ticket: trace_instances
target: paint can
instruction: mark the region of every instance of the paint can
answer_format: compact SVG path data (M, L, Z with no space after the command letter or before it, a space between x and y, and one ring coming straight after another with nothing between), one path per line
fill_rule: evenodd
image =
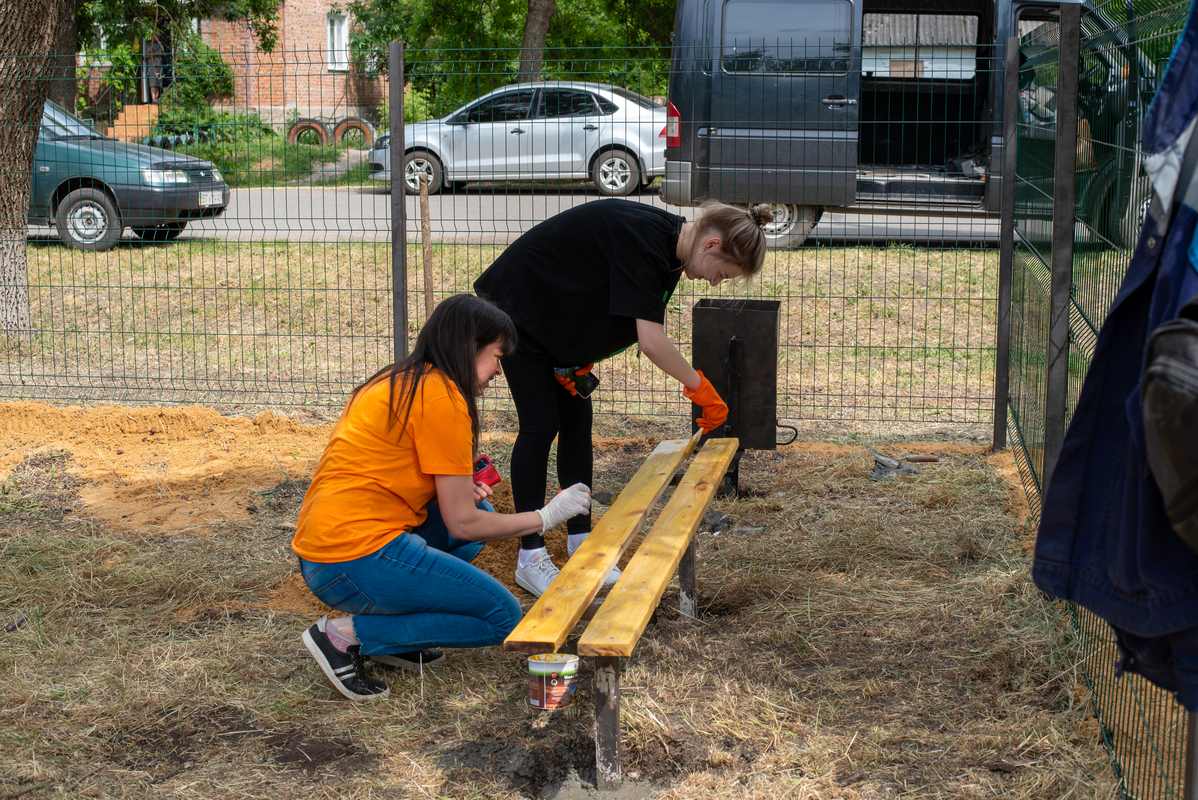
M577 655L550 653L529 656L529 702L532 707L544 710L555 710L572 706L575 699L576 682L579 659Z

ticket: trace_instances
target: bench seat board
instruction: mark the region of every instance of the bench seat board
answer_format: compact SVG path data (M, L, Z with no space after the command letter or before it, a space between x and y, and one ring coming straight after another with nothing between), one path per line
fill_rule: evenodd
M681 465L693 451L695 444L692 439L661 441L568 562L557 577L504 642L504 651L535 654L557 652L599 591L606 576L615 565Z
M613 587L579 640L578 654L588 656L630 656L706 512L739 446L738 438L708 440L675 490L673 495L632 558L618 583Z

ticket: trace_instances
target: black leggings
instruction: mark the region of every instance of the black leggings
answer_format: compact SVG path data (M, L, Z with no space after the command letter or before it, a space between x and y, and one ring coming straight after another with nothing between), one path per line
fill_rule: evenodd
M549 454L555 435L558 439L557 456L557 473L559 485L564 488L580 482L592 487L592 406L590 400L571 394L557 382L551 365L535 362L518 353L500 359L517 412L520 426L511 457L511 482L516 513L537 510L545 504ZM567 532L572 534L591 531L590 514L576 516L567 521ZM543 534L523 535L521 542L523 550L544 547Z

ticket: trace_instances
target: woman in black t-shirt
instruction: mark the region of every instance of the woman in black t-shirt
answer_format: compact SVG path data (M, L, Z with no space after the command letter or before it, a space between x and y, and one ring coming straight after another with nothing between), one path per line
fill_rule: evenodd
M512 243L474 283L476 293L494 302L511 316L519 332L519 349L501 360L519 419L519 432L512 452L511 481L516 512L544 506L549 451L556 436L559 484L592 483L590 372L592 365L635 344L657 366L683 384L685 396L704 409L697 425L709 431L723 424L728 408L708 380L691 366L664 332L666 306L682 276L716 285L725 279L757 274L765 259L766 241L760 226L772 217L766 204L747 209L718 203L705 204L700 218L694 222L649 205L621 200L605 200L574 207L533 227ZM559 572L545 549L543 535L524 536L516 573L516 583L539 597ZM568 555L572 555L592 528L589 513L567 521ZM620 573L614 569L607 582L613 583Z

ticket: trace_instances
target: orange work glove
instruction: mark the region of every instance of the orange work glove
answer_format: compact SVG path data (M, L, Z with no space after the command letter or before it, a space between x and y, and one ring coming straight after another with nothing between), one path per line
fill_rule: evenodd
M701 379L700 385L696 390L692 391L684 387L683 394L694 403L701 406L703 410L702 415L696 419L696 424L707 433L725 424L728 414L728 408L711 383L699 369L698 373Z
M573 395L579 395L576 386L576 381L575 376L582 376L590 373L595 364L591 363L572 371L568 368L555 368L554 373L556 380ZM589 396L589 391L588 394L583 396Z

